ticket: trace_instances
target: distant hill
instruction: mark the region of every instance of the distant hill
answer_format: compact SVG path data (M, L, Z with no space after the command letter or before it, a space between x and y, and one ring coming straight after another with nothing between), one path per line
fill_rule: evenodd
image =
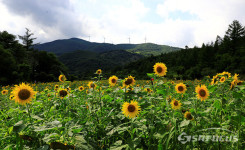
M155 55L159 55L162 53L167 53L173 51L180 50L180 48L172 47L164 45L159 45L150 43L138 44L118 44L102 43L90 42L82 39L76 38L70 38L72 39L67 39L57 40L50 42L37 45L33 48L35 48L39 50L51 52L55 53L56 55L60 55L78 50L80 50L96 52L100 53L108 51L117 50L126 50L129 52L140 54L147 56L152 54Z
M50 42L37 45L33 47L41 51L46 51L55 53L58 57L61 62L68 67L70 73L76 75L80 77L80 79L85 79L90 76L99 68L105 70L110 70L116 67L121 67L127 64L138 60L145 57L153 55L158 55L166 53L180 50L180 48L172 47L164 45L159 45L151 43L137 44L118 44L100 43L90 42L82 39L76 38L67 39L57 40Z
M140 54L146 56L155 55L153 56L160 55L162 53L166 53L175 51L180 50L180 48L167 46L165 45L159 45L151 43L143 43L145 44L141 44L135 45L137 46L133 48L126 51L128 51L134 53Z
M60 61L62 62L68 67L71 74L75 74L79 76L84 79L87 77L91 77L92 74L99 68L103 70L109 70L116 67L125 65L126 64L136 61L144 57L144 56L137 54L131 53L124 50L112 50L114 51L110 51L99 53L87 51L75 51L70 53L66 53L60 56L59 57Z

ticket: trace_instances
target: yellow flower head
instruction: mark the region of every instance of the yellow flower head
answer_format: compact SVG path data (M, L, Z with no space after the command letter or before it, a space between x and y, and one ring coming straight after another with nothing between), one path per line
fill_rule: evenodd
M3 90L1 91L2 95L7 95L8 94L8 90Z
M151 93L153 91L149 88L145 88L145 91L149 93Z
M88 87L91 88L95 89L96 88L96 84L94 82L90 81L88 84Z
M223 71L225 72L221 73L221 75L225 76L226 78L230 78L231 77L231 73Z
M189 111L186 111L184 115L184 117L188 120L194 120L194 118Z
M225 77L221 77L220 82L224 83L223 82L227 79Z
M83 86L79 86L79 91L83 91L84 89L84 87Z
M209 94L209 92L205 85L200 85L202 86L197 86L195 90L197 94L198 95L196 95L198 99L202 99L200 100L203 101L208 98Z
M130 77L129 75L127 79L126 77L123 83L124 88L126 85L126 87L131 86L135 84L135 80L133 76L132 78L131 74Z
M36 93L31 86L30 86L27 84L23 83L19 85L15 85L15 86L12 92L11 91L11 96L13 96L12 98L14 99L16 103L18 103L22 105L25 105L26 103L30 103L32 99L32 97L33 99Z
M125 102L124 103L122 107L122 113L127 117L132 118L136 117L139 113L141 109L139 105L138 106L138 102L134 101L129 102L131 103Z
M65 82L67 80L65 76L66 75L61 74L59 77L59 81L61 82Z
M55 85L55 89L58 89L59 87L59 85Z
M216 76L213 76L211 83L211 85L213 85L217 83L219 79L218 75L214 75Z
M186 93L184 92L188 89L186 89L186 85L182 83L180 83L176 85L175 88L175 89L177 93L182 93L180 94Z
M115 86L117 82L118 78L117 77L113 75L113 77L112 75L109 79L109 83L111 86Z
M67 89L60 89L58 93L61 98L67 97L66 96L70 93L68 93Z
M165 76L167 71L167 68L165 64L163 63L156 63L153 67L153 69L156 75L157 74L159 76Z
M175 99L173 99L170 104L171 104L172 108L172 109L176 110L181 108L181 102Z
M102 74L102 70L100 69L99 68L96 72L96 74Z

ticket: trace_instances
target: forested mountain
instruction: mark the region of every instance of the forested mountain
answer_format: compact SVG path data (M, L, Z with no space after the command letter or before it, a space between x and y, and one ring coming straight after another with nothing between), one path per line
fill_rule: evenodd
M107 72L104 70L110 70L115 67L122 66L128 63L138 60L143 57L142 55L131 53L124 50L113 50L111 51L104 52L102 53L98 53L86 51L76 51L69 53L64 54L59 57L60 60L69 68L69 72L74 75L78 76L81 79L90 79L91 77L98 68L103 69L105 74Z
M137 44L117 44L117 45L106 43L95 43L76 38L70 38L72 39L57 40L52 42L41 44L33 46L41 51L46 51L55 53L58 56L59 60L67 66L69 70L69 73L78 77L78 79L86 79L90 78L93 74L95 70L99 68L105 70L110 70L113 68L122 66L140 59L146 56L155 55L159 55L163 53L166 53L180 50L180 48L172 47L164 45L159 45L151 43Z
M132 48L126 51L128 51L134 53L140 54L145 56L149 56L154 55L154 56L159 55L163 53L167 53L172 52L179 50L180 50L180 48L174 47L163 45L159 45L151 43L146 43L144 44L139 44L133 48Z
M229 26L223 38L218 35L215 41L208 44L204 44L199 49L198 47L183 49L179 51L163 54L159 56L151 56L129 64L123 67L119 67L111 71L119 76L123 75L125 73L130 74L134 76L139 79L147 78L146 73L149 73L153 71L152 66L157 62L161 62L165 63L168 68L167 76L165 76L169 78L186 79L190 79L201 78L208 75L212 76L219 72L228 71L232 73L236 73L240 74L240 77L245 78L245 29L236 19Z
M108 51L117 50L127 50L134 53L145 55L149 55L153 54L156 55L160 55L161 53L165 53L178 50L181 48L177 48L164 45L159 45L150 43L138 44L116 44L116 45L108 43L98 43L86 41L82 39L74 38L69 39L57 40L51 42L35 45L34 48L45 51L52 52L58 55L61 55L65 53L68 53L79 50L95 52L100 53Z

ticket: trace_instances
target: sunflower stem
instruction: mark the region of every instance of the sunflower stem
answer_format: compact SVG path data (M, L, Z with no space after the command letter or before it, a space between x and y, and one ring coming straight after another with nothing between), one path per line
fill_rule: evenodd
M126 85L125 88L125 95L124 93L125 97L125 103L126 101Z
M33 124L32 118L30 112L29 104L27 104L28 115L29 117L32 128L33 129L34 129Z

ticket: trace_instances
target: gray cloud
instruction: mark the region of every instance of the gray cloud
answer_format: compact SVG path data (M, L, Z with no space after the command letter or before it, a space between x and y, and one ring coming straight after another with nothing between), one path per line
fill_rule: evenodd
M79 20L79 16L75 13L71 4L69 0L15 0L5 0L1 2L8 8L8 9L11 13L24 17L31 17L32 23L39 25L45 32L49 32L51 30L56 30L56 34L58 32L62 34L63 36L68 37L78 36L82 36L86 35L86 33L84 29L82 29L83 23ZM48 33L51 34L53 33Z

